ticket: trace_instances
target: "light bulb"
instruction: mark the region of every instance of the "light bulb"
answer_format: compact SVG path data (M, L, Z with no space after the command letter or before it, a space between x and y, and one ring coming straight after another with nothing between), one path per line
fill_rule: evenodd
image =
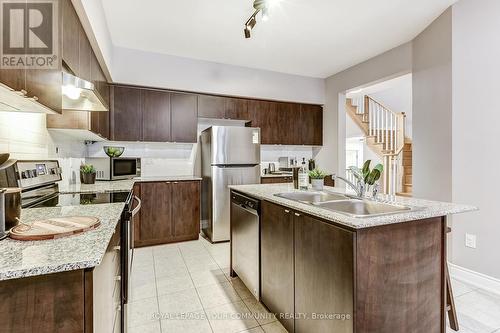
M74 87L76 86L70 85L65 85L63 86L62 87L62 93L71 99L76 100L80 97L81 93L81 89Z
M269 11L267 7L263 7L265 8L262 8L262 20L264 21L268 21L269 17Z

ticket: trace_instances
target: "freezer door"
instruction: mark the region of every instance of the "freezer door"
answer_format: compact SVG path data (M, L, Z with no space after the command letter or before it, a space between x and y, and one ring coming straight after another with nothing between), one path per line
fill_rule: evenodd
M252 167L212 167L212 179L213 183L212 192L212 219L211 223L212 231L212 242L228 241L230 238L230 191L227 185L256 184L260 183L260 164Z
M211 144L211 165L248 165L260 163L260 128L241 127L231 126L213 126L211 129L212 133Z

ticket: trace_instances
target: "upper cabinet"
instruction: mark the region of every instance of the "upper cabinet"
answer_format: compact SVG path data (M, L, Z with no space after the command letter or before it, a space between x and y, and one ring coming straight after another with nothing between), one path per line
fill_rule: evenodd
M191 143L197 142L197 94L177 93L156 89L150 89L126 86L113 85L111 91L111 123L112 139L118 141L174 142Z
M225 119L240 120L250 120L248 110L248 100L241 98L236 98L219 96L205 95L198 95L198 117L203 118Z

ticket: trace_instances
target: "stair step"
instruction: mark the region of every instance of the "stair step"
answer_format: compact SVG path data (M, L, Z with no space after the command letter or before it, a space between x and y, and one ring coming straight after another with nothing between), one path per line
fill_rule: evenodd
M411 167L412 165L412 159L410 158L411 159L405 158L407 159L403 158L403 163L402 163L404 167Z
M408 193L412 193L412 185L410 184L406 184L404 185L403 186L403 192Z
M412 197L412 193L410 192L399 192L395 195L399 196L408 197Z
M404 169L404 173L407 175L412 175L412 167L411 165L409 166L405 166Z
M404 177L405 184L412 184L412 174L405 174L405 179Z

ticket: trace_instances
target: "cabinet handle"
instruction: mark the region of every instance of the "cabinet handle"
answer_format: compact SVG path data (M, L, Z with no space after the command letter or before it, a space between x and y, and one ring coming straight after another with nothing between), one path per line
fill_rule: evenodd
M178 184L177 180L176 182L172 182L175 184Z
M121 276L115 276L115 281L121 281Z
M290 210L285 209L285 211L284 209L285 213L290 213Z
M37 96L33 96L32 98L34 101L38 101L38 97Z
M302 214L296 213L294 213L295 216L300 217L301 215Z
M119 246L115 246L114 245L113 250L120 251L121 247Z
M172 182L165 182L166 184L170 184Z

